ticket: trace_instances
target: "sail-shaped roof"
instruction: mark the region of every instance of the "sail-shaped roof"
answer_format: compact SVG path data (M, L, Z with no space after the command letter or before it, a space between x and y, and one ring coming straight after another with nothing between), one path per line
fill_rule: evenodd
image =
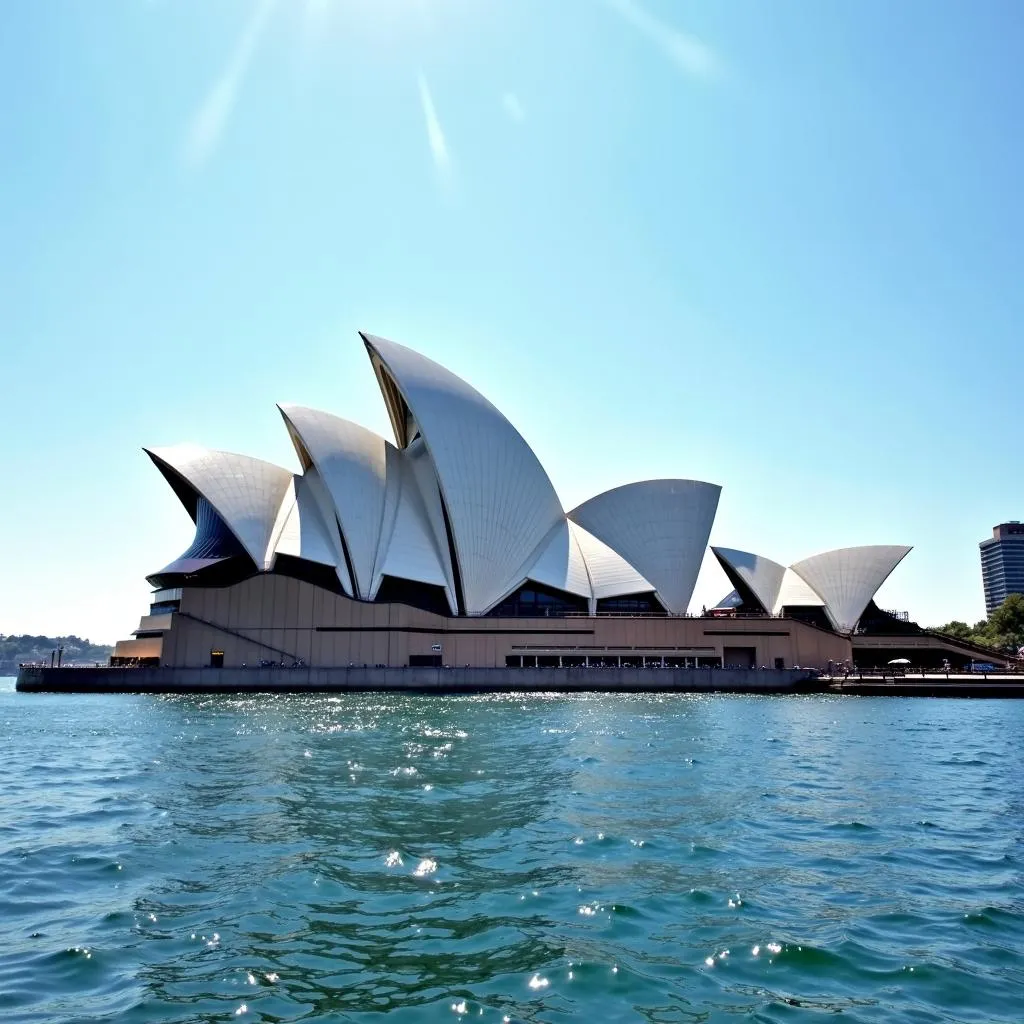
M285 555L326 565L338 571L339 579L347 593L351 593L347 574L336 543L332 543L331 529L324 521L315 492L316 471L312 468L309 475L295 475L280 508L270 544L271 556L267 561L272 569L278 555Z
M234 537L259 571L272 571L279 555L332 566L346 595L374 601L385 577L443 587L453 614L484 615L529 580L586 599L593 612L599 599L655 592L668 611L686 612L721 491L714 485L685 480L655 480L618 488L587 501L567 517L546 473L526 441L494 405L459 377L421 354L383 338L362 335L394 429L397 446L361 426L329 413L299 405L279 406L303 470L299 475L261 460L187 445L149 452L194 518L200 498L210 506L201 547L228 550L217 536Z
M195 522L198 496L205 498L237 539L260 571L267 569L271 537L281 505L292 483L292 473L288 469L248 456L213 450L190 444L144 449L174 489Z
M712 549L730 580L741 594L753 595L767 612L777 615L794 608L823 608L833 627L843 633L852 632L876 592L911 548L906 546L878 545L837 549L807 558L786 568L771 560L748 552L716 547Z
M594 600L587 563L569 521L563 518L555 527L547 539L542 543L538 556L526 573L526 578L561 591L586 598L589 606Z
M774 606L771 610L774 614L781 614L786 607L795 608L824 607L826 601L790 566L785 571Z
M483 615L519 583L518 573L565 514L549 479L532 450L511 423L482 395L450 371L411 349L376 336L363 335L401 448L421 434L434 468L448 522L466 614Z
M814 589L824 601L827 613L838 631L847 633L852 631L874 595L896 567L909 552L912 547L899 545L871 545L837 549L810 557L794 564L791 568Z
M770 614L774 610L786 570L784 566L767 558L748 552L713 546L711 550L726 573L730 581L742 594L745 590L749 592L765 612Z
M568 520L569 529L582 554L589 576L595 604L599 600L655 592L655 586L618 553L574 521Z
M386 576L443 587L453 614L483 615L528 580L587 599L592 612L600 599L654 591L668 612L686 613L721 494L717 485L691 480L649 480L614 488L584 502L566 516L544 469L521 435L484 396L439 364L395 342L363 335L395 432L397 447L370 430L332 414L292 404L280 408L304 471L300 474L256 458L186 444L146 450L198 525L196 540L174 566L184 572L246 554L257 571L271 571L279 554L334 567L344 593L372 601ZM878 545L837 549L802 560L789 567L749 552L717 547L712 550L742 598L773 614L792 607L822 606L837 631L851 632L881 584L911 549L905 546Z
M372 598L376 596L385 575L443 587L452 614L457 614L457 601L439 506L436 512L440 524L431 523L431 513L417 477L416 455L406 450L399 450L389 444L387 450L388 462L384 525L375 564ZM428 466L430 475L426 477L428 492L433 470ZM434 482L434 504L440 506Z
M373 587L373 571L383 522L387 464L385 439L360 425L326 412L297 405L286 404L279 407L301 461L309 460L316 469L334 505L351 564L357 596L369 600Z
M624 485L595 496L568 513L570 518L619 554L654 586L664 606L672 613L683 614L687 611L707 545L721 490L718 485L692 480L661 479Z

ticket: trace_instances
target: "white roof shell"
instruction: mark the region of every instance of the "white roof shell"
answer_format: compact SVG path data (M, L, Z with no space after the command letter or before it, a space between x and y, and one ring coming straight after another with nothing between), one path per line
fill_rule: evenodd
M791 566L823 599L828 614L837 630L847 633L852 631L874 595L894 569L911 550L909 546L876 545L837 549L813 556Z
M687 611L709 538L721 490L720 486L698 481L669 479L644 481L617 487L590 499L567 514L571 519L614 550L650 582L668 611L675 614L683 614Z
M318 472L334 505L351 562L357 596L365 600L370 599L374 590L374 564L379 547L385 500L387 461L385 439L362 426L329 413L296 405L280 405L279 409L284 418L304 469L311 462Z
M457 604L450 564L446 549L441 548L417 479L415 457L388 444L387 449L387 484L383 527L375 562L371 598L375 597L385 575L443 587L452 613L457 615Z
M177 492L191 515L195 517L195 503L190 506L187 496L179 487L179 481L184 481L188 489L206 499L228 527L259 569L266 570L272 557L271 540L279 510L292 484L292 474L290 470L252 457L208 449L191 443L145 450Z
M529 580L584 597L593 612L599 599L656 591L669 611L686 611L721 491L716 485L677 480L650 481L615 489L584 503L567 518L544 469L521 435L489 401L452 373L418 353L385 339L363 335L400 447L357 424L325 412L297 405L279 406L304 471L301 475L257 459L185 445L149 452L195 519L196 495L206 498L262 571L271 570L278 555L287 555L334 567L345 594L372 601L385 575L441 586L455 615L461 586L463 613L480 616Z
M564 517L543 543L538 557L526 574L528 579L587 599L589 608L594 602L588 567L570 523Z
M311 465L303 474L303 493L308 495L315 503L326 535L335 554L336 570L346 596L353 596L355 592L344 551L336 509L324 483L315 467Z
M524 580L521 573L565 515L552 485L533 451L509 421L481 394L445 368L404 346L373 336L363 335L401 448L407 446L419 430L430 456L450 523L466 613L473 616L485 613Z
M598 600L605 598L619 597L655 591L655 586L615 551L575 522L568 520L569 528L583 556L590 579L595 607Z
M538 557L526 573L525 579L586 598L588 602L588 609L593 615L599 599L653 592L656 588L617 553L577 524L565 518L552 532L542 545Z
M458 608L455 575L442 504L442 496L434 465L422 438L418 438L408 447L397 452L404 465L410 468L422 502L449 593L449 601L454 615Z
M280 508L269 548L271 554L267 560L267 568L273 568L278 555L287 555L327 565L335 569L346 593L352 595L351 585L336 535L336 529L332 530L325 524L316 492L317 477L315 469L311 469L309 474L294 476Z
M199 497L207 500L260 570L269 570L280 553L334 567L346 594L373 600L385 574L444 587L453 614L460 581L467 615L482 615L528 579L587 598L591 611L599 599L655 591L669 612L686 612L718 505L720 487L692 480L653 480L618 487L586 501L566 516L542 466L522 437L501 413L477 391L438 364L394 342L363 335L400 447L341 417L300 406L280 407L305 472L301 475L259 459L187 444L146 450L194 519ZM911 549L906 546L865 546L839 549L810 557L788 568L755 554L723 548L712 549L731 578L745 586L775 615L788 606L823 606L837 631L851 632L879 587Z
M906 546L876 545L837 549L807 558L785 569L777 563L751 553L722 548L712 549L729 576L745 583L768 611L780 615L786 607L823 607L836 631L851 633L880 586L912 548Z
M786 571L785 567L776 562L754 553L719 547L711 547L712 551L734 584L738 580L747 586L766 612L773 613Z
M803 578L792 568L786 568L774 606L770 609L773 614L781 614L785 607L823 607L826 603Z

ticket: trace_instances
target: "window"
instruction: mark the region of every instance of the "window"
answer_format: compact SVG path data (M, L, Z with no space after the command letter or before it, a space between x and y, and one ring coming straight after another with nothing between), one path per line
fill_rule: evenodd
M336 594L344 594L336 571L333 567L294 556L282 554L277 554L274 564L274 574L290 577L313 585Z
M492 617L560 617L570 614L587 614L588 602L585 598L529 581L520 588L507 597L488 614Z
M402 579L397 577L384 575L375 599L376 603L399 603L444 616L449 616L451 613L447 598L443 587L436 585Z
M666 615L664 608L653 593L639 594L613 598L599 599L597 603L597 614L642 615Z

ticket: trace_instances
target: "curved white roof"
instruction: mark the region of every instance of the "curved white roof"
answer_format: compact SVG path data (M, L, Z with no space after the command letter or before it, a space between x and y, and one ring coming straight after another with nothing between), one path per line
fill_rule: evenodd
M292 471L245 455L210 450L190 443L145 450L171 484L191 516L195 519L195 501L189 497L189 492L200 495L207 500L238 540L260 570L266 568L269 547L278 513L292 483Z
M447 554L442 552L416 477L414 461L406 452L397 450L390 443L387 448L388 465L384 523L375 564L371 597L375 597L385 575L431 584L443 587L452 613L457 615L457 603Z
M663 604L672 613L683 614L687 611L710 534L721 490L720 486L698 481L669 479L646 481L620 486L589 499L568 514L571 519L609 546L653 584Z
M304 466L308 458L317 470L334 504L351 562L357 596L369 600L373 587L374 563L378 550L384 512L387 464L385 439L362 426L329 413L296 405L279 405L280 409Z
M804 559L787 568L761 556L724 548L711 548L733 582L740 581L750 589L767 610L776 615L788 607L823 607L833 626L840 632L851 632L880 586L911 549L905 546L876 545L838 549Z
M582 554L590 580L595 604L597 600L656 591L654 585L649 581L618 553L572 520L568 520L569 529Z
M395 342L363 335L397 438L398 448L373 432L332 414L291 404L279 407L305 472L301 475L256 458L187 445L146 450L194 519L209 504L262 572L271 569L279 553L334 567L345 594L372 601L386 575L443 587L453 613L484 614L528 579L586 598L592 611L600 599L654 591L669 612L686 613L701 565L722 488L693 480L651 480L618 487L592 498L566 515L543 468L521 435L487 399L444 367ZM822 606L838 631L851 632L873 595L911 548L903 546L863 546L826 552L786 567L753 553L724 548L712 549L734 585L776 614L788 606Z
M303 474L302 494L307 495L315 504L326 536L335 555L335 568L344 591L349 597L354 596L355 592L347 564L335 506L315 466L310 465Z
M532 450L507 419L481 394L445 368L410 349L387 340L363 334L401 448L407 446L420 431L432 461L451 528L466 614L482 615L517 584L517 574L565 515L553 487Z
M823 599L828 613L838 631L851 632L876 592L895 568L911 549L907 546L874 545L838 549L813 556L791 566Z
M767 558L748 552L712 546L711 550L734 585L741 581L750 590L766 612L773 613L786 570L784 566Z
M266 559L266 568L272 568L279 553L327 565L335 569L346 592L351 595L351 588L344 562L338 547L323 519L315 492L316 470L311 468L310 475L298 475L294 476L280 508Z
M422 501L441 564L444 571L452 607L457 610L457 589L440 488L433 463L422 438L418 438L408 447L398 452L404 464L410 467Z
M781 614L784 607L823 607L826 603L803 578L792 568L786 568L784 574L775 603L771 610L773 614Z
M537 557L526 573L522 583L527 579L585 598L592 609L594 599L587 565L572 525L564 517L542 544Z

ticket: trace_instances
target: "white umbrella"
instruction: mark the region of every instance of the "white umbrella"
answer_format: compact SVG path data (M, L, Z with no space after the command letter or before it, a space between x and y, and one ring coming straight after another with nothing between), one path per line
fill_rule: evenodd
M905 658L898 658L889 661L888 664L891 665L907 665L911 664L910 660Z

